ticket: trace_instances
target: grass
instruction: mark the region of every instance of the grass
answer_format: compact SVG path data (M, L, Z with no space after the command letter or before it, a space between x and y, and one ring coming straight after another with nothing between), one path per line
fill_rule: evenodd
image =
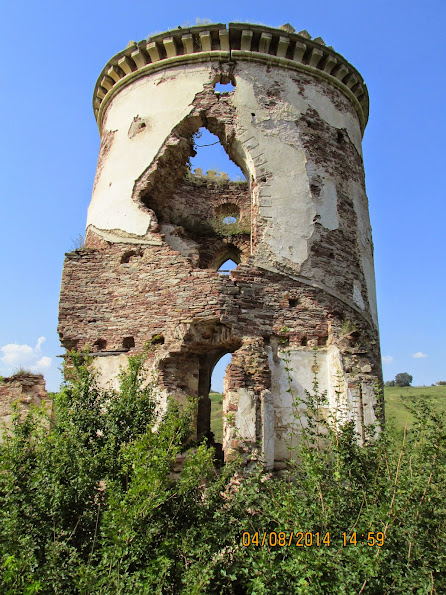
M211 400L211 430L214 434L216 443L217 442L222 444L223 432L222 411L223 395L219 393L214 392L210 392L209 396Z
M15 369L12 375L13 376L18 376L32 374L34 373L32 371L21 366L19 366L19 367Z
M421 397L427 397L430 403L440 412L446 413L446 386L434 386L426 387L423 386L419 387L385 387L384 391L386 419L393 422L397 431L402 433L407 420L409 430L413 421L413 417L406 408L404 404L409 404Z

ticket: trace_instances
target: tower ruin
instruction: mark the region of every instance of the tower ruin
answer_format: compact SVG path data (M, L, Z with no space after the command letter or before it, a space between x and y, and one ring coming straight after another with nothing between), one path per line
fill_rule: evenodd
M142 351L149 340L159 344L148 360L158 378L161 406L169 394L181 400L190 395L198 397L197 435L210 432L210 377L215 364L225 352L233 355L225 375L223 448L227 457L243 443L260 448L267 466L279 468L289 456L289 437L292 409L288 374L294 390L303 396L317 370L320 389L327 391L330 410L340 406L356 421L358 432L376 418L375 384L381 382L381 370L372 243L360 142L368 119L368 91L359 72L320 38L312 40L306 31L296 34L289 25L281 29L233 23L206 25L169 31L127 46L106 64L95 87L93 106L102 139L87 223L85 248L66 254L60 298L59 333L63 347L83 351L89 345L104 381L113 378L129 356ZM216 135L230 157L244 172L247 183L230 181L224 176L189 171L189 159L194 153L194 134L203 126ZM239 264L228 276L217 270L229 257ZM224 94L215 92L216 82L234 84L234 90Z

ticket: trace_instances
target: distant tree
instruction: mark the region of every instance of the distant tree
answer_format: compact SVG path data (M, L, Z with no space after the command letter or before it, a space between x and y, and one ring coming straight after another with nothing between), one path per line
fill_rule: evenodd
M393 380L389 380L391 381L386 381L385 384L386 387L394 387L395 385L395 381Z
M409 375L409 374L405 372L403 373L398 373L395 378L395 385L400 387L409 386L410 386L413 379L413 376Z
M446 380L442 380L444 381L438 381L436 384L440 386L442 386L446 385Z

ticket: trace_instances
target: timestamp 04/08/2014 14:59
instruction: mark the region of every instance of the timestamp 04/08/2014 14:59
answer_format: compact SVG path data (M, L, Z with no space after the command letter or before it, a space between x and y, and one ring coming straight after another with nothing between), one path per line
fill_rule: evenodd
M341 545L342 547L355 546L362 544L372 547L376 546L381 547L384 543L384 532L370 532L364 533L354 532L350 533L344 532L340 535L341 543L328 531L324 533L318 532L272 532L244 532L242 535L242 545L247 547L250 546L269 546L273 547L277 546L282 547L286 546L305 547L315 547L335 545Z

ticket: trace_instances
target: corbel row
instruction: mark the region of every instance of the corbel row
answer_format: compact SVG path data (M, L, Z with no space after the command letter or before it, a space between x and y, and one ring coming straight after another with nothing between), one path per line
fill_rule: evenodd
M131 80L146 71L190 61L205 61L215 59L223 61L251 60L265 62L280 67L319 71L324 78L333 78L341 88L345 86L349 93L355 97L361 109L361 123L364 128L368 117L368 96L367 89L361 76L347 61L319 38L312 40L308 32L293 33L257 25L230 23L227 29L225 24L203 25L186 29L181 28L154 36L147 41L132 43L122 52L113 57L101 73L95 88L93 103L96 118L98 118L102 102L112 96L112 91L118 83L124 79Z

